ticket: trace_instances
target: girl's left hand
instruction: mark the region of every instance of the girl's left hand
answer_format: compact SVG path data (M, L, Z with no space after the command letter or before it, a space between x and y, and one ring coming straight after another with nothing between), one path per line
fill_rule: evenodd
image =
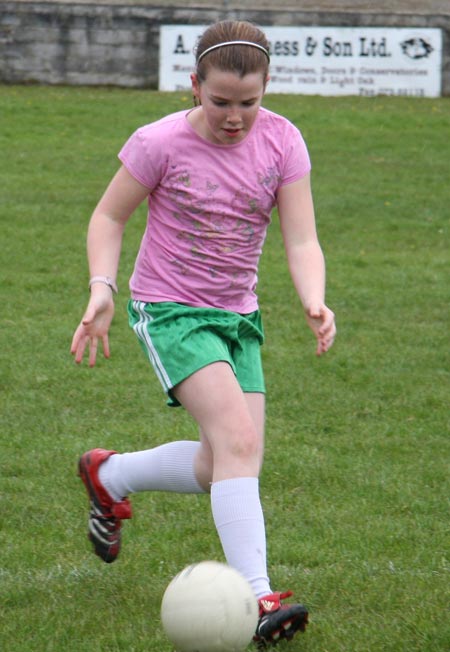
M305 312L307 322L317 339L317 344L316 355L319 356L328 351L333 344L336 335L335 314L324 304L319 304L321 305L309 307Z

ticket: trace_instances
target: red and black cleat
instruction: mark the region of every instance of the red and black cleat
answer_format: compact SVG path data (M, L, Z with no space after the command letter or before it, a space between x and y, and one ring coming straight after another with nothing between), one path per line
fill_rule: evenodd
M93 544L95 553L106 563L111 563L116 559L119 553L121 544L121 520L131 518L132 514L130 501L126 498L118 502L114 501L99 480L98 473L99 466L116 452L100 449L94 449L83 454L79 461L79 475L85 486L89 497L90 509L88 523L88 537Z
M291 596L293 592L289 591L282 593L273 593L258 600L260 615L254 638L253 639L258 649L264 649L270 646L274 646L281 640L291 640L298 631L304 632L308 621L308 611L302 604L282 604L281 601Z

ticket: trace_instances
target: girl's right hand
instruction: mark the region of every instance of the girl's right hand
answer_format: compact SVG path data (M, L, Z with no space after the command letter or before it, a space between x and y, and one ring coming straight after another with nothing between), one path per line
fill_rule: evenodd
M100 339L102 344L104 357L109 358L110 352L108 334L109 329L114 313L114 304L111 288L106 285L98 283L92 286L91 296L85 313L80 323L75 332L73 337L70 351L74 358L76 363L81 363L87 346L89 345L89 366L93 367L96 362L98 343Z

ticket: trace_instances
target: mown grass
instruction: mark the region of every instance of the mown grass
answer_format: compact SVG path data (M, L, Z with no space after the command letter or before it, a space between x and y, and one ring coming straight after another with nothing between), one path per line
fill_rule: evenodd
M331 98L268 95L265 105L286 115L301 127L310 148L318 226L328 265L328 302L336 311L339 334L334 349L323 359L314 358L314 346L289 280L276 218L271 226L261 265L259 292L267 336L264 355L268 393L267 455L261 482L268 531L270 572L274 588L290 588L311 607L311 627L287 647L292 652L444 652L450 648L448 495L449 491L449 244L450 100ZM125 322L126 287L146 216L140 208L127 229L119 278L120 292L111 336L112 359L100 361L95 370L75 366L67 350L86 301L85 232L90 213L117 165L116 153L135 127L190 104L189 96L143 91L0 86L1 351L0 560L0 649L10 652L118 652L171 651L158 618L163 589L176 571L194 560L223 557L212 526L207 497L148 494L133 497L135 517L124 529L124 554L110 567L93 557L85 537L86 501L75 470L79 454L94 445L131 450L197 434L183 410L167 410L161 391Z

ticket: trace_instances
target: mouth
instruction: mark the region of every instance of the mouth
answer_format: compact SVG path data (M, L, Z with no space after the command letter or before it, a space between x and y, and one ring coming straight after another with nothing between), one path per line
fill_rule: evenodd
M224 128L224 130L223 130L227 136L231 138L235 138L237 136L241 133L242 129L228 129Z

